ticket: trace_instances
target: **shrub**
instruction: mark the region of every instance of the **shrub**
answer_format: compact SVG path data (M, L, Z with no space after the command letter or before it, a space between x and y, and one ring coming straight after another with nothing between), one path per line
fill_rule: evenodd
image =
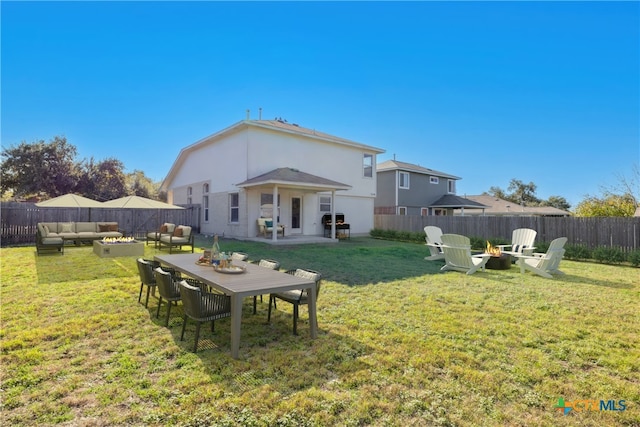
M594 249L592 253L593 258L598 262L610 264L619 264L626 261L626 255L621 249L601 246Z
M567 259L578 260L586 260L592 258L592 254L590 249L583 245L571 244L567 244L569 245L565 245L565 256Z
M640 266L640 249L636 249L628 254L628 260L632 265L636 267Z

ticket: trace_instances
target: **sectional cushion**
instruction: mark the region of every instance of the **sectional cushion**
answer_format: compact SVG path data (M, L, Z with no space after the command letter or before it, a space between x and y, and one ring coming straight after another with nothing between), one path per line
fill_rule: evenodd
M173 233L173 236L176 237L182 237L183 235L183 231L182 227L176 227L176 228Z
M75 225L75 231L78 233L96 233L96 223L94 222L76 222Z
M74 226L74 224L70 222L66 223L60 223L59 226L59 231L57 231L61 234L66 233L75 233Z

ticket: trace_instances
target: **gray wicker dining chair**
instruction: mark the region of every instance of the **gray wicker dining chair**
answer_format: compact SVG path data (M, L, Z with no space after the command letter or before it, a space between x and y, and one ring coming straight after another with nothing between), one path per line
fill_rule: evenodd
M137 261L137 265L141 282L138 302L141 302L141 298L144 286L147 286L147 291L146 296L145 307L148 307L148 302L151 289L156 287L156 282L153 270L161 265L159 262L153 260L138 258Z
M261 267L268 268L274 270L278 270L280 266L280 262L270 259L261 259L258 264ZM257 295L253 297L253 314L257 314ZM263 300L263 298L261 294L260 297L261 303Z
M164 267L159 267L154 270L154 275L159 294L159 298L156 316L158 318L163 299L167 302L167 310L165 326L168 326L169 322L171 307L174 303L181 301L179 281L181 280L179 273L175 272L175 270Z
M270 294L268 314L268 321L270 322L272 302L275 309L276 307L276 300L279 299L293 304L293 334L297 336L297 322L299 315L299 305L308 305L308 297L307 290L291 290L278 293L274 293ZM294 270L289 270L285 273L315 281L316 293L316 301L320 291L322 274L316 271L304 269L298 269Z
M181 336L181 341L184 340L184 335L188 317L196 322L196 331L194 347L194 352L197 352L197 348L201 324L209 321L212 323L211 330L214 331L214 322L216 320L231 316L231 300L229 296L222 294L211 292L205 284L193 279L184 279L179 282L180 288L180 293L184 309L184 319Z

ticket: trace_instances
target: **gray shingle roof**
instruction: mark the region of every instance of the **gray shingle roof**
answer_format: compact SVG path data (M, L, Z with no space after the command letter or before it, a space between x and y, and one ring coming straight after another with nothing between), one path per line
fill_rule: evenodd
M489 207L482 204L465 198L454 195L445 195L436 201L437 202L432 203L430 207L453 208L481 209Z
M394 160L388 160L381 163L377 164L376 169L379 172L394 170L399 170L413 172L432 176L436 176L446 178L458 180L460 177L449 174L439 171L413 164Z
M285 167L286 168L279 168L247 180L236 185L240 187L249 187L265 185L280 185L290 187L305 187L313 189L317 191L340 190L347 190L352 187L346 184L300 171L297 169Z

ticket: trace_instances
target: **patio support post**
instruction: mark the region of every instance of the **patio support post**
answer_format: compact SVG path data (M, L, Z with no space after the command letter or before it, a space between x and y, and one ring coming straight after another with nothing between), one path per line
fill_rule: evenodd
M336 238L336 222L335 201L335 190L331 190L331 206L332 210L331 215L332 215L331 228L331 238L334 239Z
M272 241L275 242L277 241L277 231L278 227L277 226L279 218L278 203L278 186L274 184L273 193L273 198L272 219L273 225L272 230L273 228L272 237Z

